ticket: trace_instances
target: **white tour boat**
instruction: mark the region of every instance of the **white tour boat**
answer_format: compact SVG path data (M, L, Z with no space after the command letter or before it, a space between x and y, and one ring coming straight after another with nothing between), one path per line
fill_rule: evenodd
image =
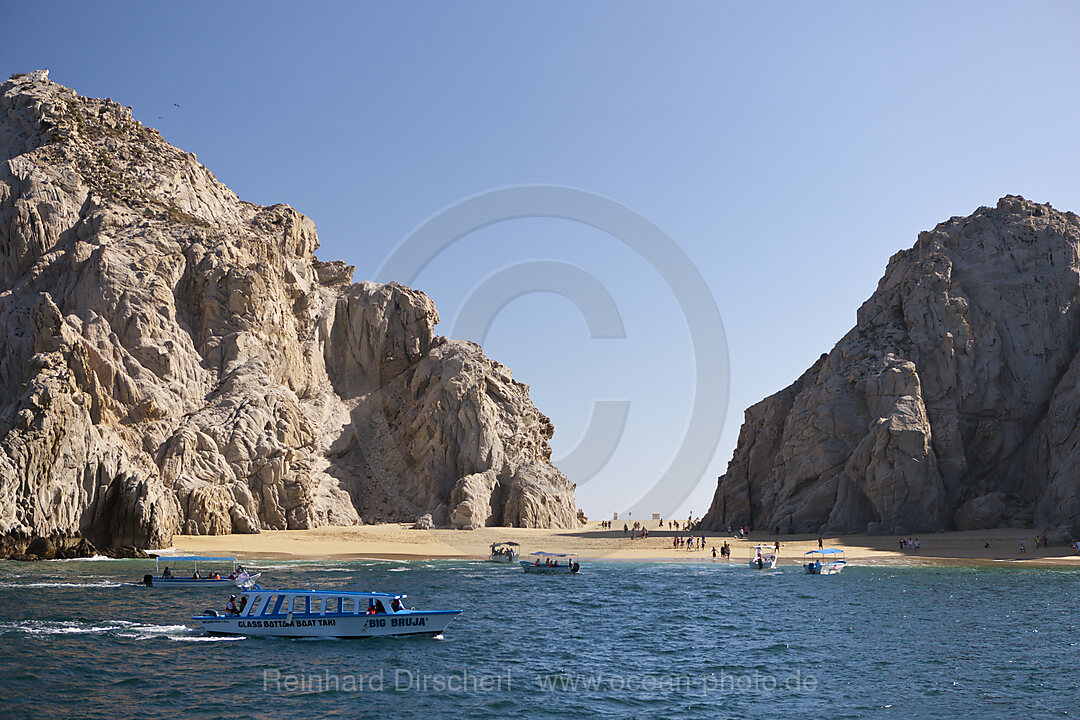
M505 542L501 543L493 543L491 546L491 552L489 558L490 562L512 563L519 558L519 552L518 550L519 544L515 542Z
M205 614L191 618L212 635L229 635L354 638L408 635L439 635L461 610L424 611L403 607L406 595L370 592L256 589L243 592L238 600L230 600L227 611L208 610Z
M581 566L575 559L576 555L552 553L538 551L530 554L535 560L521 560L520 564L526 573L547 574L571 574L579 572Z
M159 557L155 560L155 573L144 575L142 584L151 587L185 588L190 587L220 587L232 585L240 587L258 586L256 581L260 574L250 576L237 561L235 557L181 556ZM189 575L186 569L174 574L171 564L193 562L193 569ZM229 563L228 569L205 569L207 563ZM201 562L204 566L203 572L198 568Z
M749 560L749 567L756 570L774 569L777 564L777 557L775 553L765 552L760 545L755 547L756 553L754 557Z
M806 561L804 566L808 574L821 575L840 574L846 566L846 559L842 550L830 548L805 553Z

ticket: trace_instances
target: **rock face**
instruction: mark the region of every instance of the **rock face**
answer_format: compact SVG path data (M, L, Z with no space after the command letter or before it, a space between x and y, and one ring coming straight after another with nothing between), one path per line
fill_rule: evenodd
M456 528L495 525L574 527L573 485L550 463L551 422L531 405L527 388L472 344L434 336L438 313L428 296L398 284L351 283L352 266L318 260L314 223L285 205L263 207L241 201L192 156L170 145L115 102L83 98L37 71L0 84L0 336L6 341L0 365L0 555L21 554L37 538L64 548L87 538L97 546L167 546L173 533L216 534L358 523L367 520L412 521L426 513Z
M964 218L954 218L921 235L913 248L893 256L874 295L858 310L857 325L793 384L747 410L736 450L703 523L710 528L745 525L772 532L868 532L897 533L1037 525L1080 536L1080 385L1080 218L1011 195Z

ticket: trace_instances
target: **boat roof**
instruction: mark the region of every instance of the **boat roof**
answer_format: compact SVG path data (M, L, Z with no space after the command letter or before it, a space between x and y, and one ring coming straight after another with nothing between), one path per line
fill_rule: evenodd
M825 549L815 550L809 551L805 553L806 555L819 554L843 554L843 550L832 548L827 548Z
M201 556L160 556L156 559L160 561L222 561L235 562L236 558L231 556L227 557Z
M507 542L493 543L494 546L519 546L519 543L510 541Z
M375 598L404 598L408 596L403 594L360 591L334 590L289 589L256 588L258 589L244 590L244 594L256 594L254 593L273 594L309 595L316 596L330 596L337 597L341 596Z
M537 551L529 554L533 556L550 557L573 557L576 556L572 554L558 553L553 553L541 551Z

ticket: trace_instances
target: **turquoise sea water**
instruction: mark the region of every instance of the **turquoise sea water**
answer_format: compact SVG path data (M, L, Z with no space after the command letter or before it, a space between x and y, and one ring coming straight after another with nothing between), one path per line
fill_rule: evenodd
M208 590L164 590L125 585L154 567L145 560L39 562L0 562L0 718L222 718L393 717L468 718L1015 718L1066 717L1080 713L1080 572L1073 570L853 566L837 577L806 576L795 565L771 572L753 572L740 563L684 564L585 562L580 576L527 576L517 568L480 562L252 562L263 574L263 586L340 588L404 592L418 608L465 610L440 637L363 640L210 638L188 619L206 607L223 607L226 597Z

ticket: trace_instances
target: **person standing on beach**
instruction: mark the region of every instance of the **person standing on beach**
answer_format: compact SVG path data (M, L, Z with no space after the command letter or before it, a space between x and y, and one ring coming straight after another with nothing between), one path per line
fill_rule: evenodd
M818 539L818 543L819 549L823 549L823 541L822 537L819 536Z

